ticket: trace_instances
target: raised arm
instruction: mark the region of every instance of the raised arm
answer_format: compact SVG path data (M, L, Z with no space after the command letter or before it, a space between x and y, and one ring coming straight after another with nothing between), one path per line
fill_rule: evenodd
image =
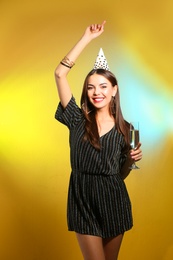
M70 100L72 96L72 94L67 80L67 76L70 70L70 67L72 67L76 60L83 50L90 42L92 40L102 34L104 30L104 26L106 22L104 20L102 24L93 24L87 27L83 35L73 48L71 49L62 61L57 67L55 71L55 77L58 90L59 97L62 105L65 108Z

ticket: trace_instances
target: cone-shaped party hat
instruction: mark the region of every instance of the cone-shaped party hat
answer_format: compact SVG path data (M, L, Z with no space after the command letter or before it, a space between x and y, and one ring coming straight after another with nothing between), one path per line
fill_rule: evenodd
M99 68L103 69L108 70L110 71L106 58L103 52L102 48L101 47L98 54L94 65L94 69L99 69Z

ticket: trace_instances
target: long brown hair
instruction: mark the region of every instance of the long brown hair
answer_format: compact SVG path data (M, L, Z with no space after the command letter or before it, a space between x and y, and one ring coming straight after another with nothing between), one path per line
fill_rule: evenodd
M110 114L114 117L116 123L116 127L118 131L122 133L125 139L127 149L129 146L129 124L124 120L121 109L120 104L120 99L118 85L117 79L113 73L107 70L101 69L92 69L94 70L90 71L86 77L84 82L83 89L81 97L81 107L83 111L84 115L86 119L85 124L85 129L84 140L89 140L92 145L98 150L102 149L101 148L100 145L100 141L96 119L95 115L96 111L95 107L91 104L88 98L87 90L89 77L94 74L102 75L103 76L112 83L112 87L117 86L117 91L115 96L111 101L109 105L109 110Z

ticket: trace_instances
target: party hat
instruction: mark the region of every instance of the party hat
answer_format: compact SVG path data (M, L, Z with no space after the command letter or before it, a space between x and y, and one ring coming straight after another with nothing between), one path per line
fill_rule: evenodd
M99 52L96 59L94 66L94 69L100 69L98 68L108 70L110 71L106 58L103 52L102 48L100 48Z

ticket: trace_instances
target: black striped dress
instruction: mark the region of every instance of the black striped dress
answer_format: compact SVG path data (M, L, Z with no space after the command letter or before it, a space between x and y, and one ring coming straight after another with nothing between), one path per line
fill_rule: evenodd
M120 175L120 171L125 159L121 152L123 147L125 144L123 136L114 127L107 133L100 138L101 146L101 151L97 151L88 141L83 141L85 119L81 110L77 105L73 96L65 109L59 103L55 116L56 119L67 126L70 132L70 155L72 172L70 178L68 196L67 218L69 231L74 231L78 233L99 236L104 238L113 237L123 233L132 227L131 203L127 192L125 184Z

